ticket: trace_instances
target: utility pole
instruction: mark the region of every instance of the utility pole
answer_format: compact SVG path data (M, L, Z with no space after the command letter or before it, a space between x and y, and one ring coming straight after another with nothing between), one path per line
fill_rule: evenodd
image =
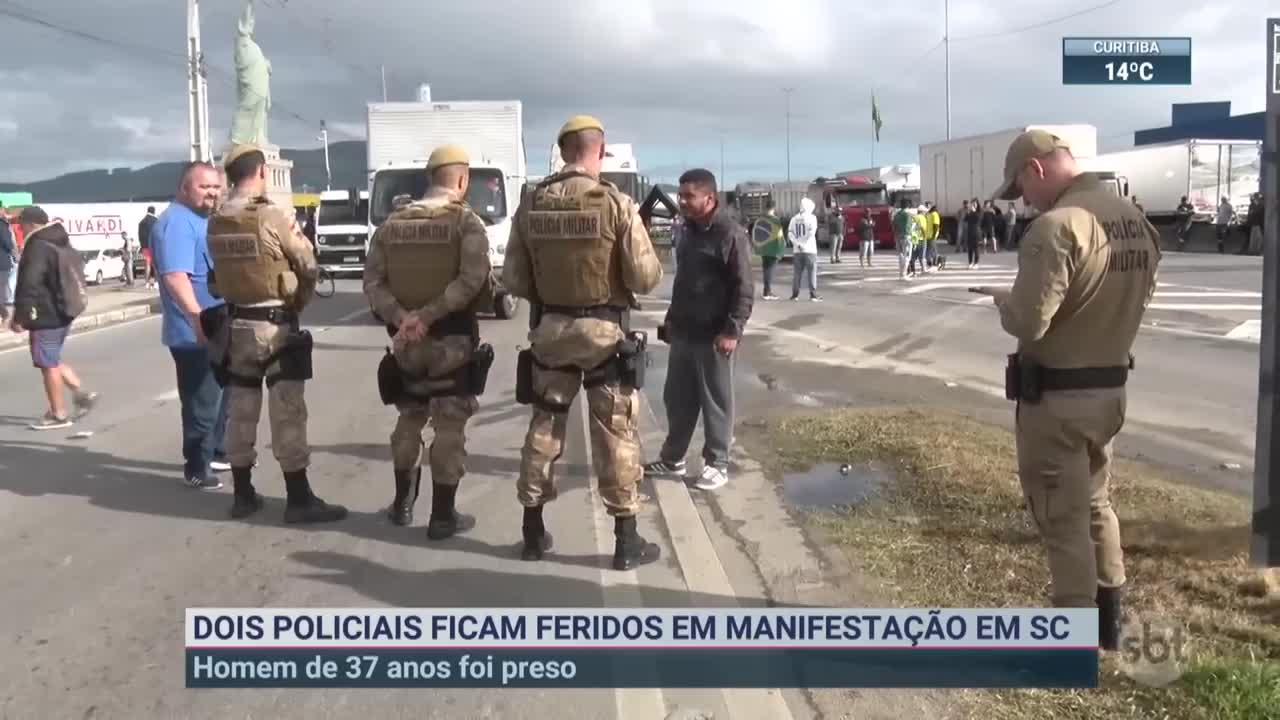
M951 140L951 100L950 77L949 50L949 0L944 0L944 39L945 89L946 139Z
M1267 78L1264 141L1261 166L1264 206L1262 330L1254 478L1251 559L1254 565L1271 568L1280 566L1280 467L1280 388L1280 357L1277 334L1277 305L1280 300L1280 260L1276 253L1280 236L1280 208L1280 160L1276 157L1280 149L1280 18L1270 18L1266 24Z
M385 65L380 65L381 78L382 84L382 94L384 103L388 101L388 97L387 88L386 78Z
M791 182L791 163L790 140L791 119L790 106L791 95L795 88L784 88L783 91L786 97L786 155L787 181Z
M331 190L331 172L328 133L326 123L322 119L321 124L321 134L320 138L323 143L325 164L326 176L326 190Z
M189 95L188 99L189 119L189 160L194 161L211 161L209 136L207 72L201 48L199 0L188 0L188 37L187 42Z
M720 138L720 185L723 187L727 186L727 180L725 176L725 151L723 133Z

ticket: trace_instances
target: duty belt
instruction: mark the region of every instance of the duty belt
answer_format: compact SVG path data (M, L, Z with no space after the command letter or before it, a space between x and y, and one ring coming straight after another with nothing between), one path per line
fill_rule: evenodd
M466 312L456 312L445 316L432 324L427 331L427 336L438 339L450 336L467 336L477 340L479 336L478 323L474 315ZM385 327L389 337L394 337L399 330L398 326L387 323Z
M1068 390L1114 388L1123 387L1126 383L1129 370L1128 366L1112 366L1108 367L1093 367L1062 369L1041 368L1039 372L1040 386L1042 390L1051 390L1055 391Z
M298 316L296 312L280 306L270 307L243 307L231 305L229 309L230 318L270 322L277 325L294 324L298 323Z
M555 305L545 305L542 309L544 314L555 314L564 315L575 318L592 318L614 322L621 324L626 313L626 309L613 306L604 305L585 307L579 307Z

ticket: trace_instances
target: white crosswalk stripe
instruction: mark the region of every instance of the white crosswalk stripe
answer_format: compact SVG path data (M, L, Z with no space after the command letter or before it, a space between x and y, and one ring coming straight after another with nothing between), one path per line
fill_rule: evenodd
M1016 266L1000 264L981 265L975 269L953 264L950 268L914 277L905 282L899 278L896 256L884 258L873 268L863 268L846 262L835 266L827 264L820 266L819 287L828 287L855 292L860 288L871 292L944 299L951 302L965 302L972 305L985 305L993 302L989 296L973 297L965 294L969 288L977 286L1008 288L1012 286L1017 274ZM1261 315L1261 292L1186 285L1161 282L1148 309L1155 311L1195 312L1229 318L1240 324L1225 336L1257 342L1259 321L1245 318Z

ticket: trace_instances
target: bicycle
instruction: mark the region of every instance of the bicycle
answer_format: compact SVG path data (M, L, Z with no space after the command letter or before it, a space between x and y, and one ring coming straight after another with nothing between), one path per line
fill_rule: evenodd
M317 297L324 298L331 298L336 292L336 281L332 272L321 266L318 270L315 293Z

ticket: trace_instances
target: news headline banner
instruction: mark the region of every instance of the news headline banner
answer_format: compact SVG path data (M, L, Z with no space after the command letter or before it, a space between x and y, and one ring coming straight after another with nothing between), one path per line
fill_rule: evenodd
M603 688L1013 687L1090 688L1098 686L1097 611L1090 609L603 609L599 608L491 609L194 609L185 611L186 686L194 688L298 687Z

